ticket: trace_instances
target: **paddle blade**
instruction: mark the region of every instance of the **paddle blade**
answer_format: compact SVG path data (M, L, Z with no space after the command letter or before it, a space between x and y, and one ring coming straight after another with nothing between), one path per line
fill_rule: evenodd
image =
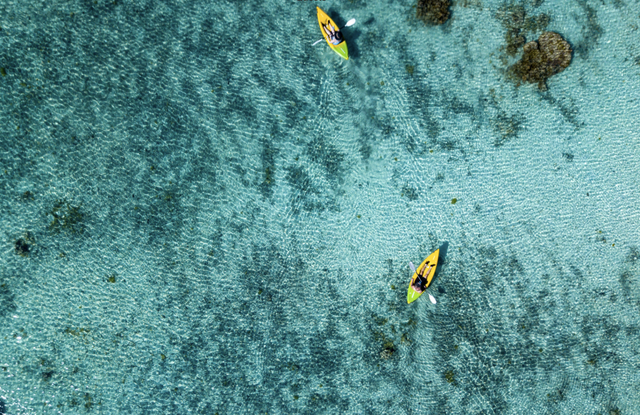
M411 270L415 273L416 271L414 264L410 261L409 264Z
M323 41L325 39L321 39L319 40L312 44L314 45L311 46L314 46L319 43Z
M436 304L437 302L435 298L430 294L429 293L429 298L432 304Z

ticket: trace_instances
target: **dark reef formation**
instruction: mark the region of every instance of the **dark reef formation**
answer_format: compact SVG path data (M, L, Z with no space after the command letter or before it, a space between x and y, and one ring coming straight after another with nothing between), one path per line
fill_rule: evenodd
M546 80L550 77L561 72L570 64L572 56L572 50L570 45L558 33L552 32L544 32L537 41L529 42L524 45L524 53L520 61L510 67L509 70L513 76L520 81L530 83L537 83L541 90L547 90Z
M417 17L422 20L427 24L432 25L440 25L445 23L449 19L450 15L449 9L451 4L450 0L418 0L416 10L417 8Z

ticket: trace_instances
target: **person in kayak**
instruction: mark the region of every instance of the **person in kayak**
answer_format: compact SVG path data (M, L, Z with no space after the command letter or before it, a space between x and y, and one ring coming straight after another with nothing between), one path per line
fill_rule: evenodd
M331 24L326 24L328 25L323 25L323 28L329 38L329 40L333 45L337 45L341 43L343 39L341 32L339 29L335 29Z
M431 271L432 265L427 268L428 262L422 269L417 271L417 276L415 280L412 285L413 289L418 293L422 293L425 289L428 282L427 277Z

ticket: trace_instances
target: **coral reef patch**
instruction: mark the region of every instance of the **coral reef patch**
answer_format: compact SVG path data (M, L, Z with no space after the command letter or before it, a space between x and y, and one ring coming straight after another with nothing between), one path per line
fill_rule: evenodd
M537 83L540 90L547 90L546 80L550 77L559 73L566 69L570 63L572 58L572 49L568 42L562 38L560 34L553 32L544 32L537 41L528 42L524 46L524 53L520 61L513 65L509 69L510 73L518 80L527 83Z
M450 15L450 10L449 10L451 3L449 0L418 0L416 8L418 18L422 20L429 25L442 25L449 19Z

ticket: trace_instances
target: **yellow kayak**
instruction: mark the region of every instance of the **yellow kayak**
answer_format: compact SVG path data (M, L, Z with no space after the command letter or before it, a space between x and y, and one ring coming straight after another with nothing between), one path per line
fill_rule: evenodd
M335 23L324 11L317 7L317 15L320 28L324 38L333 51L334 51L343 58L348 60L348 53L347 44L342 35L341 31Z
M430 284L435 274L439 255L439 249L438 249L426 258L415 271L413 275L408 289L407 302L410 303L419 298Z

